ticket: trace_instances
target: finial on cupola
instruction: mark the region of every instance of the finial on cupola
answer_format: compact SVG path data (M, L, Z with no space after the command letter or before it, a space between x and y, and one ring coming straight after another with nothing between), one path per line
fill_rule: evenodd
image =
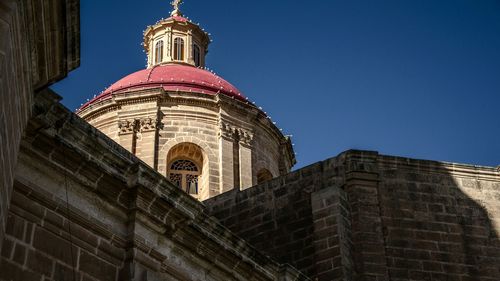
M171 16L182 16L182 14L179 9L179 7L183 2L183 0L173 0L171 3L171 4L173 7L173 11L171 12Z

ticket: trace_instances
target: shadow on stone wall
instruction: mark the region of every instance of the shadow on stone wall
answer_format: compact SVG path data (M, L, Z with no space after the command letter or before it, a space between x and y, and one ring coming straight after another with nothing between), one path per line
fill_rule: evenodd
M223 224L265 253L282 262L290 263L308 275L316 277L320 280L371 280L376 277L380 280L498 280L500 259L500 243L498 238L500 215L500 183L499 172L495 168L453 164L386 156L366 151L347 151L336 157L317 163L268 182L242 191L234 190L203 202L211 214L220 219Z
M497 170L492 168L388 157L379 157L380 180L379 193L384 237L390 279L435 280L497 280L500 275L500 245L498 235L499 228L494 224L500 217L498 210L500 206L500 183Z

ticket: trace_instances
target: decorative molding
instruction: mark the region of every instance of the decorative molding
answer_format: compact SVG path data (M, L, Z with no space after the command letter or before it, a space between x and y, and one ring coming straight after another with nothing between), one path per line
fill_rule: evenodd
M253 136L254 136L252 132L248 130L242 129L238 129L238 132L240 144L242 144L246 146L250 146L251 145L253 140Z
M128 120L119 120L118 123L119 131L119 135L131 134L135 132L137 132L137 121L139 121L134 119L130 119Z
M233 140L236 132L236 128L227 123L223 122L220 122L219 125L219 136L224 137L224 138Z
M156 129L161 127L161 122L155 117L147 117L143 118L137 119L119 120L118 122L119 132L120 135L131 134L135 132L144 132L155 131Z
M161 122L155 117L147 117L140 120L140 131L143 132L154 131L161 126Z
M219 136L232 140L238 140L240 144L247 145L245 146L250 146L252 143L254 134L250 130L239 128L225 122L220 122L219 125Z

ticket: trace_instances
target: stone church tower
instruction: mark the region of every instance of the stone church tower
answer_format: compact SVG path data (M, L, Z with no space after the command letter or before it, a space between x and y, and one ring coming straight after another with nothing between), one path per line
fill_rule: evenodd
M175 184L199 200L204 200L234 188L244 189L275 177L288 173L296 161L289 137L283 135L264 112L253 104L234 86L219 76L205 69L205 59L210 41L209 34L183 16L178 7L179 1L173 1L174 9L170 17L159 21L145 30L143 45L147 54L147 68L128 75L115 83L79 109L77 114L169 179Z

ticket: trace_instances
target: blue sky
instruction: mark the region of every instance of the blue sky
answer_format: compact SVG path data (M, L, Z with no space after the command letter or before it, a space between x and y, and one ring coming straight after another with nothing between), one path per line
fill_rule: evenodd
M451 0L317 1L222 0L218 1L186 0L181 9L186 16L212 34L213 43L209 47L207 66L233 84L265 110L286 134L292 134L298 161L297 168L334 156L347 149L377 150L381 153L415 158L493 166L500 164L500 1L489 0L471 1ZM145 56L140 45L145 27L168 15L171 9L167 0L138 1L82 0L81 5L81 66L52 88L64 98L62 102L72 110L123 76L145 67Z

